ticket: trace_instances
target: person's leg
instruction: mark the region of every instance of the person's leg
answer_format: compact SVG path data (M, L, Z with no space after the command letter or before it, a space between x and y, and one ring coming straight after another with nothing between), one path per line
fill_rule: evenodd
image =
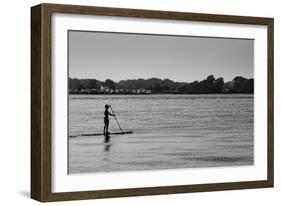
M106 134L108 134L108 130L109 122L107 119L106 124Z
M107 126L107 134L109 134L109 130L108 132L109 126L109 121L108 119Z
M106 130L106 120L104 118L104 125L103 134L105 134Z

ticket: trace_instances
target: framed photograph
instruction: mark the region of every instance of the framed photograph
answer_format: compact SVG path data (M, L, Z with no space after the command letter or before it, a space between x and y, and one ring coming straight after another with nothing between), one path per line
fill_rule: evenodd
M49 4L41 4L31 8L31 180L31 197L42 202L132 196L243 189L273 187L274 172L273 163L274 146L273 141L273 18L268 18L160 11Z

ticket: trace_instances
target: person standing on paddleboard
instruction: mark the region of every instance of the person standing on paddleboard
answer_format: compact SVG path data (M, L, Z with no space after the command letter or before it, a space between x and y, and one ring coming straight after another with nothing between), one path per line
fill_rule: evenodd
M109 124L109 115L112 116L116 116L108 111L108 110L110 106L106 104L105 106L104 119L104 127L103 134L105 135L109 134L108 130Z

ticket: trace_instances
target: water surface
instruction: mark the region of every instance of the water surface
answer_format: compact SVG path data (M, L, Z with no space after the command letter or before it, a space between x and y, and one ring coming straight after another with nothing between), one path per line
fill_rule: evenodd
M69 136L78 136L69 138L69 174L83 173L150 170L185 168L252 165L254 161L254 130L253 95L230 94L224 95L173 95L69 95ZM110 135L110 142L104 143L104 136L79 136L80 134L103 133L103 113L105 104L111 104L123 130L133 130L134 134L118 135ZM114 117L110 117L110 132L116 132L120 131Z

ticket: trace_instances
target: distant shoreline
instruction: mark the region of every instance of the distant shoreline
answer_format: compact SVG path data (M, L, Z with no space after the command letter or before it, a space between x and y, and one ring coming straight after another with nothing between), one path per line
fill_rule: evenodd
M106 95L117 94L130 95L134 94L139 95L162 94L254 94L254 79L248 79L241 76L236 76L233 80L228 82L224 82L224 79L220 77L216 79L213 75L209 75L207 78L201 81L195 81L190 83L184 82L176 82L172 80L168 79L151 78L149 79L140 79L122 80L118 82L114 82L113 80L107 79L105 81L101 81L94 79L83 79L69 78L68 85L68 94L94 94L99 95L101 94Z

